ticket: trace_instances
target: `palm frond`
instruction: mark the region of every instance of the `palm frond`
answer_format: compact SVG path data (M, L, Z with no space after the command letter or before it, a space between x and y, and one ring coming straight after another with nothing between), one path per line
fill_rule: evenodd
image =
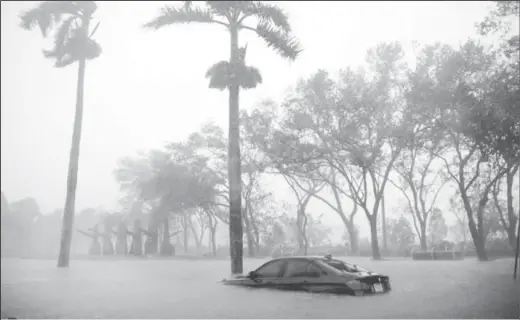
M205 75L206 78L208 78L215 74L216 73L226 73L229 68L229 62L227 61L219 61L210 67L207 71Z
M67 55L62 56L55 60L55 67L59 68L63 68L68 66L72 64L78 60L76 59L75 59L70 55L67 54Z
M205 76L209 81L209 88L215 89L224 90L229 86L230 82L229 76L230 72L229 61L220 61L210 67L207 71Z
M20 27L26 30L30 30L37 26L39 27L41 32L44 37L46 37L48 30L51 26L51 16L44 12L37 8L23 12L20 16Z
M53 51L57 53L63 52L63 50L65 50L66 45L72 35L72 25L75 20L78 17L72 16L63 21L62 23L55 34L54 45Z
M77 4L71 1L44 1L34 8L21 13L20 18L20 27L26 30L30 30L35 27L39 27L44 37L46 36L49 29L55 24L60 22L63 16L69 14L78 16L79 10Z
M262 84L262 77L260 72L257 68L249 66L246 66L243 73L240 76L240 87L244 88L245 89L249 89L256 88L258 84Z
M101 46L94 40L86 37L84 33L80 30L76 29L71 31L69 36L63 43L61 46L56 46L51 50L43 50L43 55L47 58L55 60L55 66L59 68L65 67L78 60L83 59L91 60L99 57L102 51Z
M239 86L244 89L248 89L255 88L257 85L262 83L262 78L259 70L256 68L239 64L236 71L234 72L228 61L220 61L209 68L205 76L210 80L209 87L215 89L224 90L232 84L232 81L237 81Z
M205 1L206 4L211 10L214 14L228 18L229 18L231 13L239 6L238 1ZM241 1L244 2L248 2L246 1Z
M149 22L143 25L144 28L149 28L157 30L157 29L174 24L187 23L199 22L200 23L209 23L216 22L211 11L206 9L194 8L187 6L180 8L176 8L172 6L164 6L161 10L158 16Z
M92 16L92 15L97 9L97 5L95 1L76 1L75 3L77 4L78 8L84 16L88 16L86 17Z
M83 57L88 60L92 60L100 56L102 52L102 49L100 44L94 40L92 39L88 39L88 41L85 46L85 48L83 52Z
M245 13L255 16L260 22L273 25L281 30L281 31L286 33L291 32L291 25L290 27L288 16L286 12L277 6L259 1L249 1L249 5Z
M64 51L59 53L49 50L42 50L43 52L44 57L50 59L54 60L54 66L58 68L62 68L68 66L78 60L69 53Z
M274 27L264 22L260 22L255 30L258 36L262 38L266 42L267 46L279 53L282 57L287 58L294 61L302 50L300 47L299 41L294 37L291 36L287 33L281 32Z

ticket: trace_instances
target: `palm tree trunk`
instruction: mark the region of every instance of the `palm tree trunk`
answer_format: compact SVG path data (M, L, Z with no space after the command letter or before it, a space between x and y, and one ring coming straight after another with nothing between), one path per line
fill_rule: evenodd
M241 209L241 166L240 151L239 112L239 89L236 72L235 72L238 61L238 31L236 27L232 27L230 31L231 40L230 49L230 63L233 73L229 90L229 134L228 157L228 169L230 209L229 225L230 239L231 274L241 274L243 271L243 231Z
M79 159L80 144L81 138L82 125L84 90L85 69L86 63L85 59L81 59L79 64L77 88L76 107L75 117L73 130L72 143L70 153L69 166L67 182L67 191L63 218L61 239L60 244L60 250L57 267L69 267L70 253L75 210L75 200L76 194ZM85 24L85 30L88 30L88 21Z
M516 281L517 275L518 264L520 253L520 218L518 222L517 232L517 236L516 240L517 240L516 244L515 261L514 268L514 272L513 276ZM519 198L519 219L520 217L520 196ZM520 182L520 168L519 170L519 184ZM519 197L520 195L520 187L519 189Z

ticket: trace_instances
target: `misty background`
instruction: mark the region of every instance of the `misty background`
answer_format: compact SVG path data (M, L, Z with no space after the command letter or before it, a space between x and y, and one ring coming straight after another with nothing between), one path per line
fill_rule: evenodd
M101 211L116 212L122 210L119 202L121 194L113 173L118 160L142 150L158 148L168 142L181 141L210 120L225 129L228 125L227 93L207 89L207 80L203 77L209 65L220 59L226 59L229 53L228 35L217 28L198 24L181 25L156 32L142 30L141 23L154 15L164 2L107 2L98 2L97 18L101 23L95 39L103 46L103 56L88 63L85 90L85 102L76 205L76 213L86 208L97 208ZM364 64L366 51L380 42L399 41L403 47L409 64L414 62L414 42L426 45L439 41L456 47L475 35L475 24L485 18L493 4L481 1L453 2L282 2L276 4L288 12L294 34L298 35L304 51L295 62L290 63L278 57L252 34L241 34L241 43L249 45L248 62L263 71L264 83L254 90L242 91L240 108L248 110L268 98L279 101L287 89L319 68L334 74L340 69ZM36 199L42 214L48 214L64 206L66 178L72 130L77 72L76 68L55 69L41 54L41 48L49 47L52 40L44 40L38 32L26 32L17 26L20 11L34 6L36 2L1 2L2 67L1 124L1 190L11 202L28 197ZM333 229L332 241L341 242L344 229L341 219L321 202L313 198L308 208L309 214L317 216L324 212L322 222ZM263 183L265 188L273 192L275 200L295 205L296 199L281 177L269 176ZM387 217L401 215L404 197L389 183L385 190ZM448 211L448 199L454 192L452 187L444 187L435 205ZM369 230L365 215L361 213L355 217L361 236L368 236ZM220 224L219 240L223 245L228 237L227 226ZM452 215L444 214L448 223L454 219Z

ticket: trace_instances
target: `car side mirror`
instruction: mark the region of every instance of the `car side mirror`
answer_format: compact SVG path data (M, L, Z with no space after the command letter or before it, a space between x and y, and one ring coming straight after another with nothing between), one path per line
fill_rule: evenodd
M320 272L310 272L306 275L309 277L313 277L313 278L315 277L316 278L320 277Z
M252 279L254 279L256 277L256 273L254 271L250 271L248 274L248 277Z

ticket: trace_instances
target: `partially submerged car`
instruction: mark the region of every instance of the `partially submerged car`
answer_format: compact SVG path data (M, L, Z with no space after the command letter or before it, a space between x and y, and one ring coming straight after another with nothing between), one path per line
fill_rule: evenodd
M381 293L390 291L391 287L389 277L384 275L372 272L352 264L333 258L329 255L324 257L311 257L307 256L301 257L285 257L272 260L264 264L254 271L249 272L248 276L239 276L229 279L225 279L221 282L228 285L237 285L251 287L257 287L272 288L288 290L297 290L313 292L344 293L355 295L363 295L369 293Z

